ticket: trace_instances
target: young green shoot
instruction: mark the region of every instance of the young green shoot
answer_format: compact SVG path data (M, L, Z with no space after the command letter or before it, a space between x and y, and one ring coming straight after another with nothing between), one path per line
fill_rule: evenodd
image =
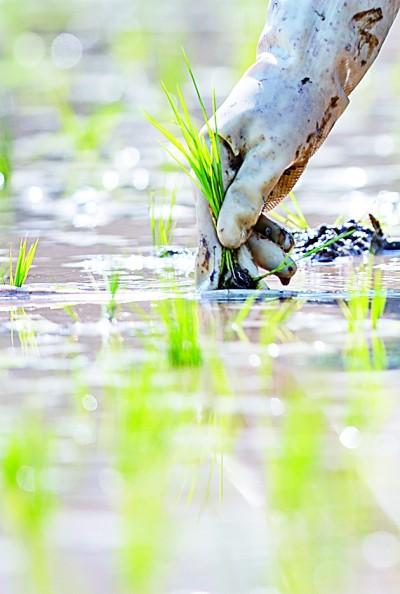
M349 332L354 333L369 320L373 330L377 330L378 324L384 313L387 299L387 293L382 284L382 270L374 270L373 266L374 258L371 256L367 265L361 269L362 275L362 280L360 284L354 275L350 280L350 296L346 303L341 304L342 311L349 325Z
M351 230L344 232L329 240L317 247L311 249L306 252L299 257L297 261L298 262L304 259L306 259L316 254L339 241L348 237L352 235L355 231L355 229L351 229ZM285 268L290 258L289 253L283 260L280 265L273 270L266 273L255 279L258 283L266 278L279 272Z
M118 305L117 303L116 296L119 289L120 283L120 271L115 271L110 274L108 281L108 290L110 295L110 299L106 306L106 311L108 319L111 321L115 318L115 313L116 315Z
M10 248L9 265L9 285L21 288L25 283L33 263L37 249L39 240L38 239L27 249L27 239L20 241L19 251L17 261L14 269L12 253Z
M189 113L188 106L180 88L176 88L177 101L166 86L162 85L166 97L175 119L175 123L178 127L182 136L182 140L156 119L150 115L146 114L149 121L169 142L174 150L166 148L167 152L191 180L208 202L215 225L224 200L225 193L216 112L216 96L214 91L212 99L212 124L188 58L184 52L184 58L201 110L207 138L200 132ZM234 274L233 252L224 248L222 262L222 273L227 270Z
M165 247L172 244L173 234L175 226L175 222L173 218L173 212L176 202L176 190L173 190L170 195L169 204L164 196L158 202L153 194L150 199L150 221L152 236L153 246L157 248Z
M78 116L68 102L59 102L58 107L62 126L64 132L70 139L74 147L78 151L97 151L109 136L120 120L122 111L122 107L120 103L114 103L103 106L97 109L85 118Z
M11 138L7 130L0 133L0 193L5 192L8 188L12 172L11 140Z
M183 298L179 298L171 300L166 300L159 303L159 310L164 327L167 341L167 351L169 364L173 367L199 367L202 363L202 353L199 338L199 329L198 308L197 303Z
M289 227L293 230L299 230L301 231L306 230L310 227L308 222L293 191L289 193L288 197L290 201L290 207L284 201L279 207L283 214L275 211L271 214L271 218Z
M368 371L385 369L387 365L386 349L383 341L377 333L379 322L384 313L387 299L387 294L382 285L382 272L374 270L373 265L374 259L372 255L367 265L359 269L361 281L354 274L350 280L350 293L348 299L339 305L348 325L348 339L345 351L345 363L349 370L361 370ZM370 327L372 332L367 332Z

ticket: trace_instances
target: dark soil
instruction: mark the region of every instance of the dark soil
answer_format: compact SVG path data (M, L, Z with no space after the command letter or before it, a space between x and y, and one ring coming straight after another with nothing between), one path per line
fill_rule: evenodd
M294 233L295 243L295 254L300 256L315 248L319 248L329 241L340 235L353 231L351 235L341 239L325 248L310 256L310 261L321 262L331 262L340 257L359 256L366 252L370 252L377 254L390 250L400 250L400 242L396 241L391 242L387 240L381 228L379 221L370 214L371 227L364 226L354 220L350 220L341 225L334 226L324 225L301 232Z

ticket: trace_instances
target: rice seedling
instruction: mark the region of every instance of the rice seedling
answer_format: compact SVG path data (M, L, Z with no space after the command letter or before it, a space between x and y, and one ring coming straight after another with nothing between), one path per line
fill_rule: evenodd
M384 314L386 306L387 300L387 293L386 289L384 289L382 281L382 270L374 270L373 291L373 295L371 299L371 310L370 315L371 323L373 330L377 330L378 326L380 320Z
M67 315L74 323L78 323L80 322L80 318L76 310L70 305L67 305L63 306L63 309Z
M355 232L354 229L342 233L329 240L325 242L321 245L317 247L311 249L306 252L299 257L296 262L309 258L315 254L316 254L341 240L351 236ZM283 260L280 265L273 270L266 273L258 277L255 281L259 283L266 278L277 273L285 268L289 260L290 256L289 253Z
M157 201L153 193L150 199L150 221L153 246L157 248L165 247L172 244L173 234L175 226L175 222L173 218L173 212L176 202L176 192L174 189L170 194L169 202L165 195Z
M191 301L184 298L178 298L162 301L158 304L158 308L165 331L167 346L167 355L169 363L172 367L197 367L201 365L203 360L199 337L199 314L197 302Z
M359 282L355 273L349 281L350 293L346 302L341 302L340 307L348 325L348 333L347 342L344 353L346 367L350 370L363 371L382 370L387 367L386 349L384 343L377 333L379 322L383 315L386 307L387 293L382 285L382 272L373 268L374 259L372 255L367 265L362 267L358 272L358 276L362 276Z
M287 226L294 230L306 230L310 228L310 226L302 210L294 192L293 191L289 193L288 199L290 200L290 206L286 205L286 201L281 204L277 210L270 214L271 218L282 224Z
M115 36L112 42L111 49L119 64L130 77L133 68L140 66L145 61L147 76L151 76L152 80L162 80L168 84L173 84L184 79L184 72L179 59L179 48L185 45L186 33L179 27L174 32L170 31L168 35L160 35L158 31L151 28L145 23L150 17L153 21L153 15L147 15L142 17L137 14L138 21L143 20L142 26L128 30L124 29ZM147 8L143 2L138 7L138 11L154 10L154 5L150 4Z
M352 573L346 571L353 553L355 540L374 528L374 515L370 512L371 498L362 478L362 468L357 462L351 450L344 446L346 439L333 433L320 391L316 390L310 399L310 392L290 382L282 394L286 409L275 445L267 455L268 483L268 500L270 509L274 574L273 579L275 588L283 594L316 594L322 590L328 594L345 589L345 583ZM328 567L321 575L321 581L316 582L316 576L327 559ZM327 464L326 451L335 458L335 464ZM321 548L321 534L323 534L323 545Z
M106 379L105 394L111 418L111 426L107 428L111 436L110 445L112 449L113 464L110 470L119 477L118 501L122 522L121 574L123 591L147 594L165 589L161 587L168 559L172 554L174 535L168 503L171 492L171 470L181 450L178 446L177 433L188 416L186 410L170 406L168 399L170 387L168 382L170 378L155 359L128 367L121 365L109 373Z
M59 102L58 107L63 131L70 139L73 145L77 151L95 151L99 150L102 144L109 136L120 120L122 112L122 104L116 103L102 106L84 118L77 115L71 106L68 102Z
M8 189L12 173L12 148L11 137L7 129L3 130L0 129L0 194L5 192Z
M108 285L108 289L110 296L109 301L106 306L106 313L109 320L112 321L115 317L117 310L118 306L116 296L120 286L120 271L114 271L109 275L107 283Z
M190 115L186 101L179 86L177 90L177 101L166 86L162 85L166 97L175 119L175 123L181 134L182 140L156 119L150 115L146 114L149 121L168 141L176 152L166 147L167 152L189 178L207 200L215 225L224 200L225 193L221 160L220 144L216 114L216 96L214 91L212 99L212 117L209 116L188 58L184 52L184 58L190 78L194 88L201 111L208 139L201 133ZM222 259L222 275L228 271L233 278L238 273L233 251L224 249Z
M348 323L348 329L350 334L364 328L368 320L372 329L376 330L385 310L387 298L387 291L383 288L382 281L382 270L374 270L373 264L375 259L371 255L367 265L360 268L358 274L361 278L361 282L357 281L355 273L349 280L350 294L346 302L341 302L341 309Z
M34 260L39 242L38 238L28 249L27 244L27 239L20 241L19 251L17 261L14 268L12 253L10 248L9 263L9 284L19 288L24 285L28 276Z
M243 305L234 319L231 325L232 330L237 334L240 340L244 342L248 342L247 336L243 328L243 326L249 315L257 298L256 295L252 295L247 298Z
M33 352L37 351L38 347L36 331L32 318L31 318L23 307L19 307L10 311L11 341L11 343L14 348L14 332L17 332L20 345L24 353Z
M284 343L293 340L293 335L288 329L286 324L297 312L301 310L304 304L302 300L297 299L295 300L288 300L283 303L279 301L274 303L268 304L263 313L262 324L260 331L260 342L264 347L278 341Z
M32 589L39 594L50 594L52 591L49 580L46 538L46 527L54 509L54 496L48 485L48 478L46 472L49 466L50 446L50 436L38 420L30 418L23 421L19 427L14 427L14 431L2 441L0 461L0 469L2 522L16 538L21 545L27 557L28 564L28 572L27 581Z
M5 284L7 283L9 274L8 270L9 266L7 265L3 265L1 266L0 267L0 283Z
M238 35L240 36L240 41L235 45L234 64L234 69L238 76L242 76L243 72L248 69L250 65L254 63L256 55L258 39L260 32L260 23L264 22L266 13L266 3L262 0L255 0L250 3L245 0L234 0L231 5L231 11L234 15L236 11L240 14Z

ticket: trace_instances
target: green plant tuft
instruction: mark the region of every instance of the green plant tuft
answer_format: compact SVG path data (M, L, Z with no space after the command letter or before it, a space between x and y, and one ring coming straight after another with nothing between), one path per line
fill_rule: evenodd
M110 135L121 119L122 107L120 103L112 103L98 108L85 118L78 116L70 104L65 102L59 102L58 107L63 132L69 137L74 147L78 152L83 151L98 151L103 143Z
M163 83L162 87L175 119L175 123L178 127L182 136L182 141L150 114L145 114L150 123L170 142L175 152L166 147L168 153L191 180L207 200L215 225L224 200L225 193L222 168L219 136L216 115L216 97L214 91L212 99L212 117L214 130L210 123L210 119L187 55L183 53L185 63L199 103L205 126L208 142L189 114L188 106L180 88L177 88L177 101ZM234 256L231 250L224 249L222 260L222 274L227 271L234 275Z
M117 312L118 305L116 297L120 286L120 271L113 271L109 276L107 280L108 286L108 290L110 295L110 299L106 306L106 313L109 320L111 321L114 319Z
M293 230L307 230L310 226L302 210L294 192L293 191L289 193L288 198L290 202L290 206L284 202L280 205L278 210L270 214L271 218L289 227ZM280 214L279 210L283 211Z
M150 198L150 222L153 246L158 248L170 245L172 241L175 224L173 217L173 212L176 202L176 190L173 190L170 195L169 204L167 201L166 196L163 196L157 201L153 193Z
M27 249L27 239L20 241L19 251L17 261L14 269L12 254L11 248L10 250L9 263L9 285L17 287L21 287L24 285L27 278L35 257L39 241L38 239Z
M163 301L159 305L159 310L164 327L166 335L168 359L169 363L172 367L199 367L202 363L202 354L199 339L199 329L198 310L197 303L183 298L179 298Z
M3 131L1 136L0 134L0 193L5 192L9 185L11 177L12 171L12 158L11 154L12 150L12 144L11 137L7 130Z

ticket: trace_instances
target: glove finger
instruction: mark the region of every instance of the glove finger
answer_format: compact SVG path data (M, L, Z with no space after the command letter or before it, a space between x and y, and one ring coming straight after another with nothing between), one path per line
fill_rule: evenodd
M285 253L281 247L275 243L255 232L248 241L247 244L250 248L254 260L258 266L268 271L275 271L274 274L280 279L282 284L288 285L292 277L297 272L297 266L293 259Z
M280 178L284 169L281 163L276 159L276 155L264 144L260 144L248 152L238 173L227 191L218 221L217 228L219 240L225 247L234 249L245 243L258 219L264 206L264 201L269 195Z
M254 229L259 234L275 243L282 248L284 252L289 252L293 248L295 244L293 236L291 233L274 221L271 220L262 213Z
M196 260L195 273L196 285L200 291L214 290L218 289L220 277L222 254L222 247L218 240L214 222L212 218L207 200L201 194L197 189L195 190L196 204L197 225L199 238L199 245Z
M220 141L220 150L221 162L223 174L223 179L225 191L228 189L236 177L243 163L243 159L241 155L235 156L231 148L225 139L219 137Z
M258 278L260 274L258 267L255 261L251 250L248 244L243 244L237 252L237 257L239 266L244 270L246 270L253 279Z

